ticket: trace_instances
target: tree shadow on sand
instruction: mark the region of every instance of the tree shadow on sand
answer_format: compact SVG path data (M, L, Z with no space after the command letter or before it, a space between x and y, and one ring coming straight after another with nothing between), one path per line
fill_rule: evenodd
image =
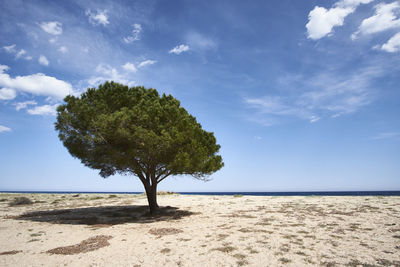
M168 206L164 207L160 207L156 215L150 215L148 211L148 206L101 206L99 207L77 208L28 212L13 218L20 220L27 220L39 222L45 222L57 224L95 225L113 225L127 223L149 223L159 221L177 220L187 216L193 215L197 213Z

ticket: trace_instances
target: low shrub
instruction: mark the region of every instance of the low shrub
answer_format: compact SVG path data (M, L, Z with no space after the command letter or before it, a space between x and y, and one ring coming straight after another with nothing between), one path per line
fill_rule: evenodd
M33 204L33 203L29 198L25 197L16 197L14 200L9 203L10 206L27 205Z

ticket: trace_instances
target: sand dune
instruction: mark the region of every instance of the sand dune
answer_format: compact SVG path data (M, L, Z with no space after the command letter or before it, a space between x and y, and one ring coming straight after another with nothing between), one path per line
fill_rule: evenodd
M308 265L321 266L359 266L368 264L378 266L400 266L400 197L329 197L203 196L173 195L159 196L159 204L162 208L161 215L150 217L147 213L147 199L143 196L122 195L64 194L23 194L34 202L29 205L9 206L9 202L21 194L0 194L0 266L205 266L303 266Z

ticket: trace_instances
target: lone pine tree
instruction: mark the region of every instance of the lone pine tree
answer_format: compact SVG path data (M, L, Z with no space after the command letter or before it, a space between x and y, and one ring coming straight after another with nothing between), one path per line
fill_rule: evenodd
M65 103L57 108L57 120L54 126L59 133L59 137L72 156L79 158L84 165L91 168L100 170L100 175L105 178L116 173L134 175L138 177L144 185L151 213L155 213L158 209L157 198L157 185L166 178L173 175L190 175L201 180L206 180L208 176L223 167L222 157L217 154L220 148L212 132L208 132L202 129L201 125L181 106L179 101L170 95L159 95L155 89L147 89L143 87L129 87L113 82L106 82L97 88L90 88L78 98L70 95L64 98Z

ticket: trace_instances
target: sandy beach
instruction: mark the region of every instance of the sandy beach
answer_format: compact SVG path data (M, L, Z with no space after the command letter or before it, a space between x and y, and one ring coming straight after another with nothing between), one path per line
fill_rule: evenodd
M400 197L321 197L307 196L303 197L231 196L163 195L157 197L162 210L159 216L148 216L147 211L147 201L144 195L73 194L0 194L0 266L7 266L283 266L400 266ZM10 202L20 196L28 197L34 204L10 206Z

